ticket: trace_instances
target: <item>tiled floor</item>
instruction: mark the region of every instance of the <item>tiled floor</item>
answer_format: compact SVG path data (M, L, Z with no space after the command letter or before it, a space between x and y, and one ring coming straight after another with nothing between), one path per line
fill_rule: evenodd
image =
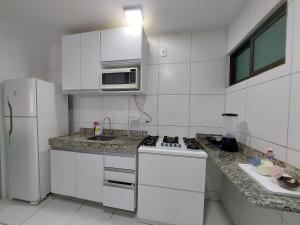
M14 201L9 202L5 201L0 201L0 224L9 225L85 225L143 225L137 221L132 214L122 211L105 208L89 202L71 200L69 199L63 199L50 196L40 204L36 206L32 206L24 202ZM211 201L206 201L204 225L232 225L232 224L223 207L219 202Z

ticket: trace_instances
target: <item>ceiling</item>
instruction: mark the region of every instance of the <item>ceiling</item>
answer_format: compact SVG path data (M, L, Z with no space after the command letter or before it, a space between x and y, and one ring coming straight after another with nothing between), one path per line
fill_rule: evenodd
M144 17L144 24L146 32L152 34L181 31L190 31L204 29L222 28L228 25L242 5L247 0L0 0L0 21L8 22L12 24L17 28L27 33L29 37L34 36L45 42L50 42L56 40L61 34L89 31L104 28L120 26L126 24L126 22L122 8L125 6L142 6Z

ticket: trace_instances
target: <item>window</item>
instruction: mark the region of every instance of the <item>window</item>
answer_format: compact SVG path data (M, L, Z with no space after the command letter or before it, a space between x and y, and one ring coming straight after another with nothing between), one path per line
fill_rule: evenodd
M230 85L233 85L237 83L250 78L266 71L273 68L285 63L286 30L287 10L287 5L286 3L278 9L269 19L254 31L252 35L244 42L231 54L230 59Z

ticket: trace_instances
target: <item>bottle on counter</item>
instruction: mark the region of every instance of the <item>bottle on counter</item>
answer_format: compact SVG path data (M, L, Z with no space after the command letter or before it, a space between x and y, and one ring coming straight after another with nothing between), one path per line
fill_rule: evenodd
M94 135L97 136L102 135L102 129L101 125L97 122L94 122Z
M273 161L274 159L274 153L272 149L273 148L268 148L266 155L268 160Z

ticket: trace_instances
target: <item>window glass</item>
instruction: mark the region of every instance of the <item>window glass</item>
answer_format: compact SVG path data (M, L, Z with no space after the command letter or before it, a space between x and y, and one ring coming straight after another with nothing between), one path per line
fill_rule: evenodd
M250 48L248 47L241 52L235 58L235 63L234 61L235 67L235 80L236 82L244 79L248 77L250 72Z
M275 22L274 24L261 34L254 40L254 45L253 70L255 71L271 64L272 64L285 57L286 30L286 15L284 15Z

